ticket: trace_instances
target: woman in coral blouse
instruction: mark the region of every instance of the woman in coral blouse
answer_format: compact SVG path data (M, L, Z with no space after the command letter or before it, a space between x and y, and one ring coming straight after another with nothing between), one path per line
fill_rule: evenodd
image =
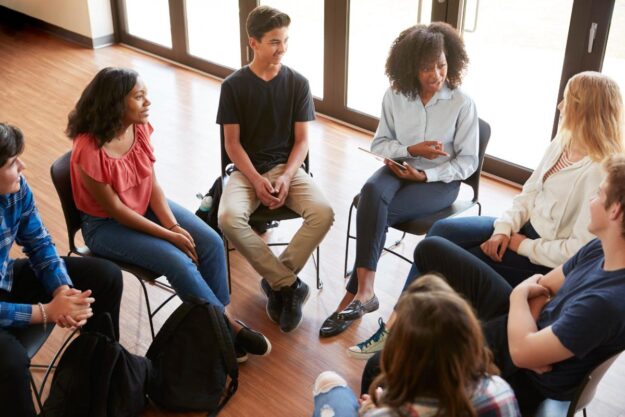
M111 259L131 263L164 275L182 299L197 297L224 309L230 302L222 241L215 231L186 209L166 198L156 178L153 167L156 160L150 140L153 128L148 122L150 102L147 97L147 87L135 71L121 68L105 68L99 72L86 88L69 117L66 134L74 140L71 161L71 175L73 195L77 207L82 213L82 232L86 243L95 254ZM235 322L236 342L240 361L246 358L245 352L264 355L269 353L271 346L263 335Z

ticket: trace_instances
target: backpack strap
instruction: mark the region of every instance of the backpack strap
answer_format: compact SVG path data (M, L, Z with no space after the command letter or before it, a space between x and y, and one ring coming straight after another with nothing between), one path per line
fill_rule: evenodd
M92 372L97 376L96 380L92 382L91 386L93 390L91 397L92 399L92 417L105 417L109 415L108 408L110 399L109 395L113 388L113 384L117 383L114 377L116 372L117 364L120 358L121 352L118 344L114 340L102 335L93 335L98 339L95 351L91 360L97 365L91 368Z
M207 309L212 325L212 327L215 331L215 336L224 361L226 366L226 371L230 377L230 381L218 406L213 413L209 414L209 417L213 417L217 415L238 389L238 365L236 361L234 345L230 334L230 330L226 323L222 312L215 307L207 304Z

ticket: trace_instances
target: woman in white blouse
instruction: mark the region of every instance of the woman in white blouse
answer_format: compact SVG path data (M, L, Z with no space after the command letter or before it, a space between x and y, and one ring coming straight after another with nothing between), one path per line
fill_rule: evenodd
M430 25L417 25L403 31L393 43L386 64L386 72L391 84L383 99L380 122L371 147L372 151L386 158L385 165L370 177L361 190L356 219L357 236L355 266L345 294L336 310L323 323L319 333L321 337L333 336L345 330L352 321L378 308L379 304L374 292L374 280L378 260L385 242L387 227L438 211L450 205L457 197L461 181L471 175L478 167L478 118L474 102L459 89L468 60L463 42L456 30L447 24L438 22Z

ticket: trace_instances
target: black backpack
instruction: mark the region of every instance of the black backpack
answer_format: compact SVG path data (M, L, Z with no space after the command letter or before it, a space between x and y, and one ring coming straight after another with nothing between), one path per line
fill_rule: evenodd
M210 196L212 199L212 203L210 208L206 212L200 208L194 213L206 223L221 236L223 237L222 233L218 225L218 210L222 193L222 181L221 177L218 177L213 184L208 192L203 196L205 197Z
M213 416L218 413L237 390L238 382L238 367L229 326L222 312L214 306L199 300L184 301L166 321L152 343L146 355L152 361L154 375L148 388L148 396L157 406L173 411L206 411Z
M106 417L110 416L129 417L139 415L147 404L146 391L151 372L151 365L148 359L130 353L115 340L110 314L106 313L90 319L95 321L93 328L98 330L81 333L68 347L61 358L53 378L49 395L43 406L42 417Z

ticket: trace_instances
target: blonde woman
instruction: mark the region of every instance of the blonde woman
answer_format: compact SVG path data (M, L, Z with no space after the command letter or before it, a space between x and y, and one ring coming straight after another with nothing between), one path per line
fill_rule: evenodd
M598 72L582 72L572 77L567 84L562 102L558 106L561 116L558 133L546 151L540 163L508 209L498 218L482 216L445 219L434 223L427 236L440 236L455 243L487 263L513 287L533 274L545 274L571 257L585 244L593 238L587 228L590 219L588 215L591 196L595 193L603 177L601 161L609 155L623 152L623 102L619 88L615 81ZM348 349L350 355L359 358L367 358L380 349L392 322L392 316L387 325L380 319L380 329L367 340ZM420 273L414 264L405 287Z

